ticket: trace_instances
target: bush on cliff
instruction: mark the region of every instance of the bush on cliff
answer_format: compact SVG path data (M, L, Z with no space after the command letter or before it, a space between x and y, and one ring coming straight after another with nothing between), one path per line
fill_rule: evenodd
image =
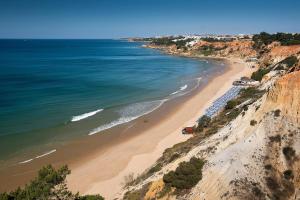
M254 48L260 48L264 45L266 45L270 44L275 41L282 43L280 44L286 46L291 45L295 45L300 44L300 34L282 33L271 34L264 32L259 33L261 34L255 34L252 39L253 39L254 43Z
M209 125L211 120L211 118L205 115L203 115L198 121L198 125L196 129L197 132L202 132L205 127L206 129Z
M295 65L298 61L297 57L295 56L290 56L286 58L279 63L284 64L285 64L288 68L290 68Z
M261 68L256 71L252 73L251 78L252 79L257 81L261 81L264 75L270 72L270 69L265 68Z
M200 159L194 157L192 158L191 158L189 162L183 162L179 164L175 171L171 171L163 176L163 180L166 185L169 186L174 187L178 190L187 189L189 189L196 185L202 178L202 170L204 163L204 161Z
M229 100L226 105L225 108L225 109L229 110L232 109L238 105L238 102L235 100Z
M68 190L65 181L67 175L70 174L70 171L66 165L57 170L51 165L48 165L39 170L38 176L23 188L24 189L19 188L9 193L4 193L0 194L0 200L24 200L22 199L33 200L37 199L44 200L52 199L54 200L58 199L77 200L103 200L104 198L99 195L78 196L80 194L72 194L72 192Z

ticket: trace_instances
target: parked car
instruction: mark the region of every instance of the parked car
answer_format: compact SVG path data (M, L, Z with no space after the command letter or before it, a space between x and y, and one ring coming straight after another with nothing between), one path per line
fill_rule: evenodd
M182 134L193 134L194 132L194 127L186 127L182 129Z

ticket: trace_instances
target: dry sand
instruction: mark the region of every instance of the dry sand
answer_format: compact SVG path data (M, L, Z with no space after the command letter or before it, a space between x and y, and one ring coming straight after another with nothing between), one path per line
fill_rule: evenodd
M206 108L210 106L213 101L223 94L232 86L232 82L242 76L249 75L253 70L245 63L240 60L234 59L228 59L230 67L226 72L212 79L202 90L186 101L173 112L159 123L137 135L104 151L97 152L88 159L78 163L72 167L72 173L68 178L68 185L73 191L78 191L82 194L100 194L107 199L113 199L122 190L122 186L124 182L124 177L130 174L138 175L155 163L155 162L162 154L165 149L170 147L177 143L187 140L191 136L181 135L181 129L186 126L190 126L194 125L196 121L204 112Z

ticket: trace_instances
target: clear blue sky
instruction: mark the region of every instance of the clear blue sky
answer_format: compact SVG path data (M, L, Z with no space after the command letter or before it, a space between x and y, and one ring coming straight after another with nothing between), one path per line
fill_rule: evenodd
M0 38L115 38L133 36L147 36L171 34L204 33L255 33L263 31L272 32L300 32L300 0L184 0L5 0L0 0Z

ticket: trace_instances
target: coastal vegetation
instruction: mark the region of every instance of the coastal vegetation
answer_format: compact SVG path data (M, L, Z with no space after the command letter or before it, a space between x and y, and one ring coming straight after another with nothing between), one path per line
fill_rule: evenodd
M179 164L175 171L171 171L163 176L163 180L165 184L166 187L174 187L178 190L189 189L196 185L202 178L202 169L204 165L204 161L198 158L194 157L192 157L189 162L183 162Z
M176 39L173 37L163 37L159 38L153 38L151 41L152 44L157 45L164 45L166 46L173 45L176 43L172 40ZM181 38L176 38L179 39Z
M167 163L171 162L171 158L175 155L182 155L190 151L193 147L197 145L204 139L210 135L214 134L222 127L227 124L238 116L241 112L245 110L246 107L254 102L266 92L264 90L260 90L254 87L250 87L241 90L238 96L233 100L236 107L229 107L223 110L214 117L210 118L204 115L198 120L198 124L196 128L196 132L195 136L184 142L177 144L170 148L166 149L161 158L157 162L158 165L160 162L160 167ZM243 102L246 102L247 100L251 100L249 104L239 107L237 106Z
M264 75L270 72L272 70L268 68L261 68L256 71L252 73L251 78L252 79L257 81L261 81Z
M183 36L179 36L177 37L169 37L153 38L151 41L152 44L157 45L168 46L172 45L176 45L176 48L179 49L186 49L186 47L187 43L193 40L192 38L187 38L186 40Z
M249 87L241 90L236 98L232 100L234 105L235 106L229 106L221 111L215 116L211 118L205 115L198 120L198 124L196 128L196 134L185 142L179 143L170 148L166 149L161 157L157 161L155 165L143 174L139 176L127 186L132 186L137 184L151 176L155 173L161 170L164 166L185 155L193 148L197 146L209 136L218 132L218 130L236 118L240 114L246 111L249 105L252 104L266 92L255 87ZM175 170L169 172L163 176L164 187L157 195L161 198L169 194L178 195L183 195L190 189L196 185L202 178L202 169L205 163L203 159L192 157L189 162L181 162ZM124 199L129 200L135 200L139 199L145 195L149 188L149 182L140 189L128 191L124 196ZM207 148L207 154L215 150L212 148ZM247 101L248 103L242 106L238 106Z
M280 64L286 65L289 69L290 68L296 64L297 62L298 64L298 60L296 56L290 56L286 58L279 63Z
M206 115L203 115L198 121L198 126L196 127L196 131L199 132L203 131L203 129L208 127L211 121L211 118Z
M144 199L144 197L149 188L149 184L145 184L142 188L137 190L131 191L126 192L123 197L123 200L139 200Z
M229 42L235 40L232 38L225 39L215 38L210 37L206 37L201 39L204 41L209 42Z
M65 179L71 172L66 165L56 170L52 165L48 165L39 170L37 177L28 184L26 184L24 188L20 188L20 187L15 190L8 193L0 193L0 200L33 200L37 199L42 200L50 200L48 199L57 200L63 199L68 200L104 200L103 196L97 195L92 195L80 196L79 193L74 194L70 191L68 189L66 185Z
M292 55L292 56L287 57L275 65L274 66L274 67L269 66L262 68L260 68L256 71L252 73L251 78L252 79L257 81L261 81L264 75L268 74L268 73L274 69L277 70L288 70L290 69L298 63L298 58L296 56Z
M220 51L227 48L227 46L225 45L222 47L216 47L212 45L204 45L200 47L199 46L198 51L199 53L205 56L209 56L214 54L218 51Z
M226 105L225 108L226 109L228 110L233 109L237 104L238 106L238 102L235 100L229 100Z
M196 134L191 138L184 142L179 143L170 148L166 149L161 157L157 160L156 164L134 180L126 186L135 185L141 181L146 179L162 169L166 165L186 154L206 138L211 135L217 133L218 130L223 127L237 117L241 113L246 110L249 105L253 103L262 96L265 92L264 90L260 90L254 87L248 87L240 91L238 96L233 100L235 106L228 107L219 112L217 115L211 118L205 115L198 120L198 124L196 128ZM163 179L166 184L164 188L163 192L171 191L170 186L175 187L177 190L186 189L192 186L195 180L191 180L191 183L185 183L180 177L185 173L193 173L193 169L192 165L196 163L200 163L199 168L204 164L204 161L200 159L196 161L193 157L190 162L182 164L178 169L178 171L176 170L165 175ZM131 193L140 194L144 190L140 190L136 191L132 191L127 193L127 197L134 195ZM249 100L252 100L247 104L239 107L239 105ZM195 176L199 178L197 182L201 179L200 173ZM213 150L214 149L208 149L208 153Z
M271 44L273 42L280 42L280 44L285 46L294 45L300 44L300 34L285 33L281 33L271 34L264 32L259 33L261 34L255 34L252 39L253 39L254 43L254 48L260 48L265 45Z
M248 163L243 166L253 173L257 172L250 167L262 161L256 161L258 155L265 159L263 169L266 174L262 181L253 181L249 176L238 173L240 169L234 168L234 172L239 174L236 179L232 179L229 184L233 191L218 189L222 198L241 197L237 199L265 199L269 197L273 199L285 199L295 193L295 186L299 184L298 177L295 169L298 165L299 159L297 149L293 148L294 143L292 139L299 128L292 129L292 123L286 123L287 128L282 128L279 123L289 120L283 111L276 109L266 112L265 102L259 100L267 91L280 93L280 90L289 90L282 93L288 94L294 98L298 93L292 96L289 92L294 87L284 88L273 88L277 86L271 85L272 81L299 70L299 46L290 46L298 43L299 34L288 34L282 33L272 34L262 33L254 36L253 41L246 40L243 44L238 39L230 44L226 43L220 44L215 40L200 42L192 48L188 46L191 56L206 55L242 57L258 65L259 69L252 74L251 79L262 82L256 87L249 87L241 89L237 97L227 102L223 110L210 117L203 115L194 127L195 133L190 139L165 150L163 154L152 167L135 182L139 188L137 193L142 194L146 186L140 189L143 184L151 184L147 189L153 199L160 198L166 199L171 198L187 199L197 197L205 189L198 187L194 187L202 178L202 168L205 162L199 158L202 166L196 171L190 162L186 162L190 157L195 156L204 158L210 161L206 167L215 171L223 168L222 164L209 160L215 155L222 155L223 141L226 145L239 147L235 142L226 144L225 140L235 134L243 135L246 131L245 137L236 140L241 142L255 131L261 134L260 140L266 140L266 146L268 154L259 153L255 151L254 155L249 154ZM241 163L230 156L234 155L240 158L244 156L244 151L240 156L238 150L231 149L226 154L228 163ZM250 138L248 147L253 149L260 148L256 143L257 138ZM221 181L217 181L204 177L201 186L206 187L211 181L215 183L224 183ZM235 130L235 125L242 124L250 128L248 130ZM183 55L181 51L177 51L172 46L169 53ZM282 170L278 164L283 161L286 165ZM216 52L227 44L228 46L225 51ZM204 188L212 194L216 191L212 188ZM219 176L226 177L227 171L232 172L230 168ZM270 123L274 126L274 130L265 127ZM135 185L132 185L130 193L135 193ZM216 196L208 194L204 196L210 198ZM275 102L284 106L286 102ZM259 132L261 127L265 128L264 132ZM218 137L217 143L211 145L212 139L214 143ZM264 118L260 118L261 114L265 114ZM269 102L271 97L266 95ZM236 53L242 49L243 53ZM209 178L213 176L205 173ZM192 174L196 174L186 180ZM277 120L276 124L271 121ZM284 70L279 72L273 70ZM232 120L238 117L236 121Z

